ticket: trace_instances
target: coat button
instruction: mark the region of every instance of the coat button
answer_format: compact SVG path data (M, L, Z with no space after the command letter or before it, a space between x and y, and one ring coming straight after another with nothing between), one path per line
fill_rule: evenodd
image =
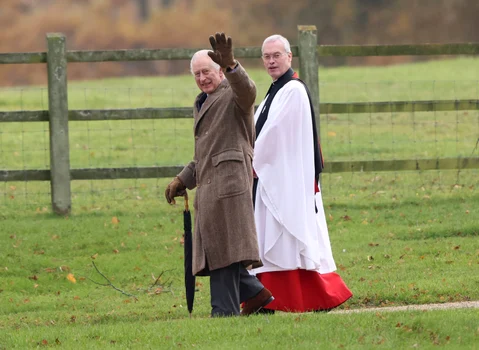
M208 131L207 132L206 130L205 135L208 135Z
M208 178L207 183L210 184L211 182L210 178L209 180Z

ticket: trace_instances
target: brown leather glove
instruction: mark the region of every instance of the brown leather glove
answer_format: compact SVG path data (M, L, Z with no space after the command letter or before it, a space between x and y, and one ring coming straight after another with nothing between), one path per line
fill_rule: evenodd
M165 191L165 195L166 199L169 204L176 204L176 202L173 198L180 196L184 196L186 193L186 187L181 181L178 177L175 177L168 185Z
M212 60L218 64L223 68L234 67L237 63L234 58L233 51L232 41L231 37L226 37L225 33L216 33L215 36L210 36L209 39L213 51L209 51L208 54Z

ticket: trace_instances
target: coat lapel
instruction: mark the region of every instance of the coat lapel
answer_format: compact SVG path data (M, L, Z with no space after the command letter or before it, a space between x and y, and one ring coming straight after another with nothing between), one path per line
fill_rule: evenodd
M199 112L196 109L196 101L195 104L195 116L197 112L197 116L195 119L194 130L196 131L197 126L198 126L201 119L202 119L206 112L214 103L224 92L224 90L228 87L228 83L227 79L224 79L213 93L208 95L207 99L206 99L201 108Z

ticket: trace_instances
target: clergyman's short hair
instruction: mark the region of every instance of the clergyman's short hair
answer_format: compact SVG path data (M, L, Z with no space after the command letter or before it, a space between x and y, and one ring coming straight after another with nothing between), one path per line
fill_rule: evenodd
M263 54L263 49L265 44L271 42L277 41L281 41L283 43L286 54L291 52L290 44L288 40L284 37L283 36L278 34L274 34L266 38L263 43L262 48L262 52Z

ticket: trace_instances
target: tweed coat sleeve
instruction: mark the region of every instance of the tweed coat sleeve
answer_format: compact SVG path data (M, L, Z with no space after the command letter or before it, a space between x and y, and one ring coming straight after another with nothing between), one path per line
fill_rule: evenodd
M196 186L196 170L195 163L196 162L192 161L187 165L183 168L183 169L177 176L186 187L191 190L195 188Z
M255 83L251 80L246 72L238 61L238 65L231 73L226 70L225 75L233 91L235 104L244 112L244 116L249 114L251 110L251 106L255 104L254 103L256 98L256 88Z

